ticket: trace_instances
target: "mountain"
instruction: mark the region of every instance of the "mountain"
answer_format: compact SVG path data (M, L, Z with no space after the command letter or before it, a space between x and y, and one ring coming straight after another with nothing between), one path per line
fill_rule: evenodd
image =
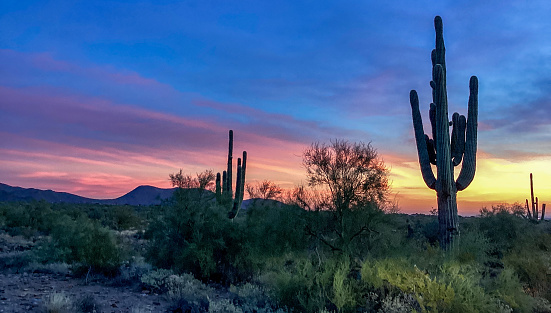
M143 185L138 187L126 194L118 198L110 200L104 200L108 204L117 204L140 205L151 205L160 204L162 199L163 200L171 197L176 189L177 188L171 188L167 189L150 186Z
M64 192L58 192L50 190L42 190L31 188L14 187L0 183L0 201L23 201L42 200L53 203L88 203L130 205L149 205L160 204L161 200L171 197L175 188L164 189L151 186L140 186L120 197L115 199L95 199L83 197Z

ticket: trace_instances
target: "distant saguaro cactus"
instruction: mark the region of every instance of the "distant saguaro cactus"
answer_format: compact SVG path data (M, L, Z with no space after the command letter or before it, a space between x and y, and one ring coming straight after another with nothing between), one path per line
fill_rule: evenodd
M478 80L476 76L471 76L469 84L470 93L468 104L468 118L454 112L451 123L448 118L448 108L446 82L445 48L443 37L443 26L441 17L436 16L434 20L436 35L436 48L432 50L431 56L432 62L432 79L430 83L433 101L430 105L429 116L432 128L432 139L424 134L422 120L419 109L419 102L417 93L414 89L410 93L410 100L416 143L421 171L424 181L429 188L435 190L437 194L439 229L439 239L442 249L449 249L452 245L455 237L459 235L458 215L456 198L457 192L465 189L473 180L476 167L478 102ZM454 166L458 166L462 162L461 171L456 181L454 181ZM430 164L435 164L438 172L435 178ZM453 126L450 143L449 126Z
M236 183L235 198L232 189L232 178L233 156L233 130L229 130L229 135L228 158L226 171L223 171L222 178L220 182L220 196L218 190L220 173L217 173L216 190L216 199L219 204L228 205L230 210L229 217L234 218L237 214L241 206L244 196L245 176L246 168L247 152L243 150L243 159L238 158L238 162L236 178Z
M532 205L530 206L529 207L528 199L526 199L526 204L527 216L528 218L536 221L539 219L543 221L545 216L545 214L546 204L542 204L541 214L541 218L539 218L539 201L537 196L534 200L533 179L533 175L534 174L530 173L530 183L531 197L531 201Z

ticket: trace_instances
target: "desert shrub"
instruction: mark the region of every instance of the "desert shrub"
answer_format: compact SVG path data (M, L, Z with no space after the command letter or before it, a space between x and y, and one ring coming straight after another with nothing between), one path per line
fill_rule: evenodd
M488 238L481 232L476 229L465 231L463 230L460 237L448 256L448 259L452 259L463 264L470 264L474 263L481 264L485 264L490 261L490 254L493 248L493 247Z
M158 270L153 270L146 273L142 275L140 279L143 285L143 287L154 292L159 293L163 293L168 291L167 283L168 277L175 274L172 270L164 269L156 269Z
M517 216L511 214L506 211L499 210L494 213L490 211L482 215L478 220L479 228L489 240L493 244L495 245L497 250L504 252L512 248L516 240L522 233L526 229L527 221Z
M437 276L438 281L451 287L454 292L454 296L449 308L449 312L501 312L500 301L487 292L481 285L482 273L481 268L475 265L453 262L442 265Z
M12 236L21 235L29 238L39 232L47 232L50 227L52 221L56 218L57 214L52 209L50 204L44 201L34 201L30 202L12 203L7 203L2 206L1 213L3 216L4 222L4 226Z
M193 275L189 274L184 274L180 275L170 275L166 280L167 295L171 300L175 300L186 299L193 302L200 303L208 301L209 295L213 293L212 289L193 277Z
M80 296L74 303L74 306L75 312L82 313L99 313L101 312L99 306L99 305L93 295L89 294L88 294Z
M115 283L120 285L131 284L129 283L140 281L141 277L152 270L152 266L148 263L146 263L143 257L133 257L128 261L123 262L119 269L119 276L115 279L119 280Z
M78 271L78 267L89 269L112 276L117 273L121 262L121 256L119 247L113 234L108 230L84 217L74 220L65 215L63 215L56 221L51 230L51 239L45 242L34 251L38 259L43 263L58 262L65 262L76 265Z
M237 305L241 308L243 312L249 313L258 312L258 313L263 312L267 313L270 312L279 312L283 313L285 311L278 307L277 303L274 301L273 296L267 289L255 284L247 283L240 286L231 286L229 291L237 295Z
M305 249L308 243L305 231L305 212L298 207L286 205L265 201L257 201L247 209L246 216L243 227L245 233L245 237L251 251L257 258L274 256L293 251L301 251ZM260 258L259 263L264 262Z
M513 270L506 268L499 275L496 279L489 281L487 288L501 300L505 306L516 312L532 312L535 305L534 299L525 293L523 289L523 286L518 277Z
M72 299L63 292L54 292L44 297L44 301L45 311L48 313L70 313L74 312L73 302Z
M346 208L340 211L316 211L306 212L306 232L317 245L320 249L324 249L328 253L332 254L356 257L361 257L371 252L373 248L388 244L387 238L381 235L381 225L387 221L384 212L379 206L374 203L368 203L360 207Z
M177 190L172 200L164 204L157 218L150 223L145 235L150 241L150 245L146 255L147 260L157 267L174 269L177 273L192 273L197 277L203 280L213 280L225 284L246 280L251 276L252 272L247 254L244 250L244 237L239 225L228 218L226 209L217 205L211 201L205 201L192 196L187 190Z
M102 224L110 228L117 230L126 230L141 227L142 220L133 208L125 205L126 206L117 206L109 207L104 218L102 220Z
M411 266L405 259L386 259L373 262L369 261L364 262L361 271L362 281L372 288L376 289L380 289L384 287L391 288L396 288L405 293L413 295L419 304L423 311L449 311L455 296L455 293L452 287L438 281L415 266Z
M193 277L193 275L189 274L176 275L172 270L162 269L157 269L144 274L141 278L143 287L157 293L164 293L168 300L173 302L169 310L175 312L203 312L207 311L212 312L209 306L210 298L213 298L214 290Z
M273 291L275 299L284 307L303 312L318 312L325 309L335 312L338 308L341 312L354 311L361 295L357 281L354 277L350 265L350 261L346 258L334 258L323 260L295 256L293 259L263 275L261 279Z
M511 268L516 274L524 285L526 290L530 295L543 297L551 301L551 275L548 274L551 267L551 235L533 230L525 235L522 239L518 241L512 249L504 256L503 261L506 268Z
M15 251L11 252L5 253L0 254L0 271L5 270L9 270L19 272L31 263L33 258L30 251Z

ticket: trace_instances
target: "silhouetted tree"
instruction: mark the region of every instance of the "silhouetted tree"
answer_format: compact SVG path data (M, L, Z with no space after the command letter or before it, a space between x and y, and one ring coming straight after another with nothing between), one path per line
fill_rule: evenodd
M197 173L195 178L188 174L183 174L182 169L178 173L172 174L168 174L173 187L178 187L184 189L193 188L206 189L210 190L214 187L214 183L215 175L212 170L206 170L203 172Z
M246 190L250 198L272 199L276 199L280 197L282 193L283 189L273 182L268 180L264 180L255 184L246 184Z
M380 204L386 199L389 190L388 177L388 170L370 143L353 143L343 140L333 140L329 145L325 144L315 143L305 150L303 154L303 163L307 172L309 186L322 186L328 188L335 211L357 208L372 202Z
M328 219L320 218L306 226L306 230L308 234L318 239L332 250L346 254L354 254L359 252L358 247L369 248L369 236L364 235L374 232L373 227L383 214L382 208L386 199L389 189L388 178L388 170L370 143L353 143L343 140L335 140L328 144L314 143L303 152L303 164L306 169L309 187L324 187L322 191L316 191L318 198L325 200L313 202L327 207L314 210L321 217L327 214L332 214L331 223L323 225L320 221ZM295 194L295 199L306 200L311 193L299 188ZM308 205L308 201L302 201L303 204Z

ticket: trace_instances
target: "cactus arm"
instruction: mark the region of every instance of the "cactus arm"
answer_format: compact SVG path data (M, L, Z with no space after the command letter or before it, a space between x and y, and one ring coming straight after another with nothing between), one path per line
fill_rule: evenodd
M468 107L468 114L466 124L466 128L465 151L461 170L456 182L457 191L465 190L475 177L476 163L477 142L478 110L478 80L476 76L472 76L470 80L469 87L470 91Z
M535 202L535 212L536 219L537 221L537 217L539 216L539 202L538 197L534 198L536 199Z
M244 197L245 183L246 166L247 160L247 152L243 150L242 165L241 169L240 190L239 201L239 205L240 207Z
M229 214L229 218L234 219L237 215L240 208L239 198L241 185L241 175L242 173L241 158L238 158L237 172L236 177L236 186L235 195L236 195L233 202L233 207Z
M452 160L454 167L460 164L462 160L464 152L465 146L465 142L466 120L463 115L459 115L457 112L452 115L452 123L453 125L451 141L452 155Z
M419 101L417 93L414 89L410 93L410 102L412 110L412 116L415 136L420 166L423 179L427 186L431 189L435 189L436 179L432 170L426 143L425 136L423 128L422 120L419 109Z
M219 173L217 173L216 178L216 182L215 193L216 201L219 205L220 204L222 200L222 196L221 189L222 191L221 178L221 174Z
M431 126L432 134L432 138L434 142L436 139L436 107L434 103L431 103L430 105L429 114L429 118ZM436 154L436 146L434 146L435 152ZM433 94L433 101L435 96Z
M227 172L227 180L225 181L226 185L225 187L228 194L230 198L233 196L232 189L232 170L233 150L233 130L229 130L229 144L228 151Z
M436 156L435 145L434 140L430 139L429 139L428 135L425 134L425 139L427 147L429 159L431 164L436 165Z

